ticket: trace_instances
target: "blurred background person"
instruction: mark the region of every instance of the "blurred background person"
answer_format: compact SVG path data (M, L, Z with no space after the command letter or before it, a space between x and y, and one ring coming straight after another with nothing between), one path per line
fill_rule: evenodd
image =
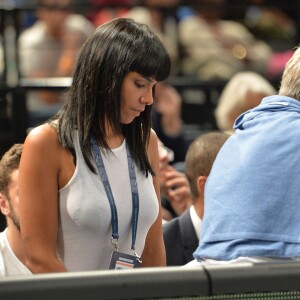
M93 32L94 28L88 19L81 15L73 13L71 11L72 0L39 0L36 12L37 20L32 26L25 30L20 34L19 41L20 69L22 77L29 78L37 78L68 77L72 76L74 65L81 47L89 35ZM47 90L39 90L41 91L29 92L27 95L27 107L29 115L29 126L34 126L43 122L56 113L61 106L61 102L59 96L61 93Z
M25 257L21 235L18 208L19 204L18 187L19 164L23 148L23 144L15 144L4 154L0 162L0 205L1 213L5 216L7 227L4 231L0 233L0 260L4 261L2 267L0 263L0 274L5 276L23 274L32 274L25 265Z
M248 5L247 5L244 17L244 23L255 36L261 39L266 40L271 43L276 51L281 51L288 46L290 47L294 45L296 36L296 30L297 10L293 9L297 6L297 0L289 0L288 3L283 3L282 0L248 0Z
M129 10L131 5L135 4L136 0L88 0L89 5L90 9L87 15L95 27L97 27L115 18L118 18L126 16L125 15ZM80 0L82 3L86 2L85 0Z
M170 162L171 164L183 162L185 158L186 152L190 142L185 133L183 129L183 122L181 114L182 112L182 98L178 91L174 87L169 84L165 82L161 82L156 85L155 90L155 100L153 105L152 116L152 125L162 143L167 147L171 149L174 153L174 157ZM179 165L178 166L179 170L182 170Z
M274 52L270 58L267 65L267 79L273 81L280 81L285 65L293 54L293 47L298 44L297 27L298 17L296 8L298 4L298 0L291 0L286 3L279 0L247 0L248 4L245 10L244 19L243 18L244 23L251 32L253 34L258 38L265 41L267 43L273 48Z
M192 204L181 216L170 221L163 225L164 242L165 242L167 261L167 266L180 265L184 265L192 260L193 260L193 252L198 248L201 227L204 209L204 189L206 181L212 167L214 161L220 149L228 138L229 135L219 132L211 132L200 136L193 141L188 150L185 162L185 171L190 187Z
M210 80L214 79L227 80L239 71L252 70L264 74L266 71L266 66L269 59L273 52L272 48L264 42L255 38L243 24L234 20L225 20L223 16L226 9L226 0L200 0L196 1L185 1L194 9L195 14L180 20L178 29L179 41L183 54L181 66L181 70L184 75L195 76L202 80Z
M233 125L238 116L244 112L258 105L264 97L276 94L276 90L271 83L258 73L247 71L245 72L240 72L233 76L225 86L220 95L218 103L215 111L215 115L218 128L223 131L230 133L233 129Z

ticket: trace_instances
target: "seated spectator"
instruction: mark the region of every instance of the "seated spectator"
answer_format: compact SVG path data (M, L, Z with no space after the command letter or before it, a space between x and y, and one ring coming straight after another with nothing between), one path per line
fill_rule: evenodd
M191 190L191 196L193 205L188 209L179 217L174 219L169 222L164 224L163 228L164 240L166 249L167 263L168 266L177 265L184 265L193 259L193 254L199 243L199 238L204 208L204 187L214 161L220 149L228 138L229 136L226 134L218 132L213 132L204 134L195 139L188 149L185 162L185 173L189 182Z
M235 132L221 149L215 161L205 188L205 207L200 242L194 256L199 263L226 263L242 261L249 261L262 262L286 259L300 259L300 204L299 200L300 188L300 159L299 155L300 139L300 117L300 48L298 48L285 67L278 95L269 96L263 99L260 105L240 115L234 124Z
M19 198L18 193L18 180L19 166L23 145L21 144L15 144L4 154L0 162L0 207L2 214L6 217L7 227L4 231L0 233L0 275L5 276L23 274L31 274L31 273L24 264L25 258L20 231L20 225L18 213Z
M240 114L260 104L262 99L267 96L274 95L276 92L275 88L262 76L257 73L249 71L240 72L233 76L224 88L220 95L218 103L215 111L215 115L218 128L223 131L232 132L233 126L235 121Z
M39 0L38 4L37 13L38 19L33 26L23 31L20 35L19 40L20 62L21 76L27 78L67 77L72 76L74 64L80 49L86 39L92 32L94 28L90 22L83 16L76 14L70 12L71 0ZM42 91L30 92L27 96L27 106L29 113L30 126L34 126L43 122L50 117L55 114L61 105L59 97L60 93L57 92L41 90Z
M286 63L290 59L294 51L292 49L297 42L297 23L298 19L297 10L298 5L297 0L290 0L288 5L281 1L277 0L250 0L245 13L244 22L247 27L255 36L269 43L272 47L274 51L267 64L267 69L266 76L268 80L276 81L280 81Z
M258 37L264 40L266 39L272 42L277 40L282 44L282 43L290 45L290 41L295 41L296 33L296 25L290 10L297 7L297 0L289 0L289 5L285 5L282 1L275 0L248 0L249 4L247 6L244 19L245 25ZM281 49L277 50L282 50L283 45L280 45Z
M182 48L183 56L181 68L183 74L188 75L195 76L201 80L211 80L215 79L226 80L230 78L236 73L241 71L250 70L263 74L266 72L266 65L273 51L265 42L256 39L245 26L236 21L222 19L225 6L225 0L200 0L196 1L188 1L192 7L196 12L194 16L187 17L180 21L178 31L180 45Z

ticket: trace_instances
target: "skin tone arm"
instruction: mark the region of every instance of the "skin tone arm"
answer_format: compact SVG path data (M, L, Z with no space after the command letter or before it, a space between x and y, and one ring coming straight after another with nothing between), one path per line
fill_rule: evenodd
M163 240L162 227L162 212L160 198L160 190L158 178L157 176L153 176L153 182L154 186L157 196L157 200L159 203L159 212L158 216L156 220L151 227L147 235L145 246L142 256L143 261L142 265L143 267L166 266L166 259L165 248ZM158 140L156 134L152 129L148 149L148 154L151 165L155 174L158 174L159 170Z
M61 179L60 169L63 167L62 158L68 162L67 152L58 142L56 129L47 124L38 127L30 132L25 142L20 165L19 178L20 210L21 231L23 240L27 267L34 273L38 273L59 272L66 271L65 267L57 257L56 250L58 223L58 191Z

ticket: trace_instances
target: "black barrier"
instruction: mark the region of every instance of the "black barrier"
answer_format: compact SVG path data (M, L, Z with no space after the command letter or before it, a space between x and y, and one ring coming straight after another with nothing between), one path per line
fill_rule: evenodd
M300 262L279 262L277 263L245 264L235 265L201 266L189 268L175 267L133 269L135 270L116 270L85 272L61 273L7 277L0 280L0 299L12 300L17 299L28 300L41 299L45 300L52 299L78 300L85 299L163 299L209 300L225 299L290 300L300 299Z
M246 293L273 293L273 294L281 292L298 292L298 298L291 298L292 299L300 299L300 263L293 261L282 261L275 263L259 263L251 265L251 264L223 266L205 266L211 280L211 295L241 294ZM261 300L266 298L257 298ZM291 299L289 298L282 298L285 299Z
M45 300L52 299L76 300L83 299L159 299L173 297L183 297L190 296L192 297L209 295L209 285L205 270L201 268L197 268L190 270L179 269L178 267L170 267L166 268L148 268L129 270L114 270L94 272L67 273L39 275L19 277L11 277L0 280L0 299L5 299L9 300L18 299L41 299Z

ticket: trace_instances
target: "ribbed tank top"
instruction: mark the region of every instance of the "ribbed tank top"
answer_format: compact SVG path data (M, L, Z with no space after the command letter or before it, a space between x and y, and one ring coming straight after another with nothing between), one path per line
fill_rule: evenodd
M68 271L83 271L108 269L113 246L111 244L111 210L100 175L92 173L85 162L79 144L77 130L74 137L74 144L76 155L76 169L70 181L59 192L59 208L58 255L65 265ZM132 201L127 158L125 140L120 147L112 149L112 153L100 149L107 174L115 201L118 215L119 243L120 251L125 253L132 254L131 247L132 236L131 232ZM151 175L146 176L135 166L139 196L139 215L136 240L136 252L141 255L143 251L147 233L158 216L158 202Z

